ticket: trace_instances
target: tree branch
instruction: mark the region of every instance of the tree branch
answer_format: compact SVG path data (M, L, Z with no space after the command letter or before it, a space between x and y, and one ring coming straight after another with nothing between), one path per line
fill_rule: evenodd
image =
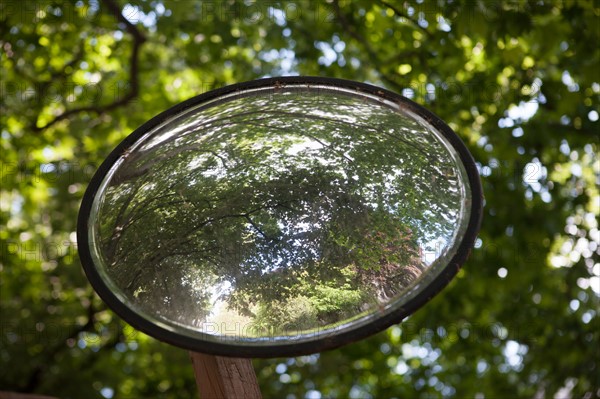
M265 239L269 241L273 241L273 238L269 237L252 219L248 214L244 215L245 218L254 229Z
M86 323L76 328L72 331L63 339L59 341L56 345L45 352L46 360L36 365L29 376L25 385L22 390L22 392L34 392L43 380L43 376L47 371L56 355L66 348L65 343L71 339L77 339L78 335L84 332L93 330L96 314L102 310L96 308L93 303L94 299L94 296L92 292L89 299L89 305L87 308L87 319Z
M419 23L397 7L389 3L385 0L378 0L382 5L392 10L396 16L404 19L410 23L410 24L424 32L428 37L432 37L432 33L424 27L419 24Z
M377 72L379 72L381 79L396 90L401 90L404 88L386 73L382 71L379 67L382 63L377 54L371 47L368 41L354 28L354 24L350 23L341 11L340 5L338 0L333 1L336 17L346 32L361 44L367 53L371 62L377 66Z
M133 44L130 59L129 81L130 85L128 93L120 99L104 105L93 105L78 107L65 111L43 126L37 126L37 119L31 127L34 132L39 132L63 120L67 119L76 114L84 112L93 112L100 114L112 110L128 103L138 95L139 91L139 78L138 74L139 68L139 55L141 45L147 40L139 29L124 17L118 4L113 0L104 0L104 3L117 20L124 25L126 30L133 38Z

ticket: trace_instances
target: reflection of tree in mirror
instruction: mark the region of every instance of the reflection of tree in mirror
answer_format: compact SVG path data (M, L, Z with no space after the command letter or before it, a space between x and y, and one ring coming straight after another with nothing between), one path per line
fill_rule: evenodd
M111 179L100 212L99 235L106 254L107 273L132 301L172 321L198 326L215 315L212 308L217 301L258 325L279 325L293 332L338 323L363 313L376 311L408 288L426 270L419 248L436 239L452 242L460 210L461 187L452 156L439 140L419 122L372 100L321 91L314 94L280 91L267 98L255 97L236 99L172 118L150 135L140 147L126 155Z

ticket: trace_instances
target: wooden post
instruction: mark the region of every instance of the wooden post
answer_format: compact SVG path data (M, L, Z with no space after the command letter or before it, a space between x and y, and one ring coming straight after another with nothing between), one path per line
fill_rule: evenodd
M190 352L190 354L201 399L262 399L255 372L250 359L225 357L210 355L194 352Z
M53 397L34 394L25 394L13 392L0 391L0 399L56 399L58 398Z

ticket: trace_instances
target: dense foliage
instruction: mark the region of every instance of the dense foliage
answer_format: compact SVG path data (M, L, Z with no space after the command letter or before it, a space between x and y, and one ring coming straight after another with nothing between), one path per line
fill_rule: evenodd
M255 361L262 390L266 398L509 397L600 397L600 279L598 215L600 211L598 141L600 82L600 8L592 1L430 1L357 0L307 1L142 1L136 6L120 1L1 1L0 6L1 251L0 256L0 390L46 393L64 398L192 398L197 393L187 353L151 339L123 323L97 298L82 272L75 244L76 217L82 196L91 175L113 147L147 119L174 104L212 88L261 77L294 74L328 76L368 82L397 91L429 108L450 124L470 148L481 171L486 200L483 226L470 260L449 287L408 320L366 340L330 352L296 358Z

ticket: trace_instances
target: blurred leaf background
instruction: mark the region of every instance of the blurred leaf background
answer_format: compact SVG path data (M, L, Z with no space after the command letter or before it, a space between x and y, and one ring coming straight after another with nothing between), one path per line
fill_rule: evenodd
M85 278L77 255L75 235L77 211L88 181L107 154L133 130L154 115L183 100L216 87L267 76L312 75L343 78L375 84L401 93L435 112L459 134L476 158L486 196L483 226L470 260L448 288L406 321L366 340L333 351L302 357L254 361L264 398L510 398L600 398L600 234L598 229L600 164L598 152L600 77L600 9L598 1L396 1L392 0L274 1L16 1L0 1L0 117L1 205L0 227L0 390L43 393L63 398L195 398L197 393L188 354L135 331L104 306Z

